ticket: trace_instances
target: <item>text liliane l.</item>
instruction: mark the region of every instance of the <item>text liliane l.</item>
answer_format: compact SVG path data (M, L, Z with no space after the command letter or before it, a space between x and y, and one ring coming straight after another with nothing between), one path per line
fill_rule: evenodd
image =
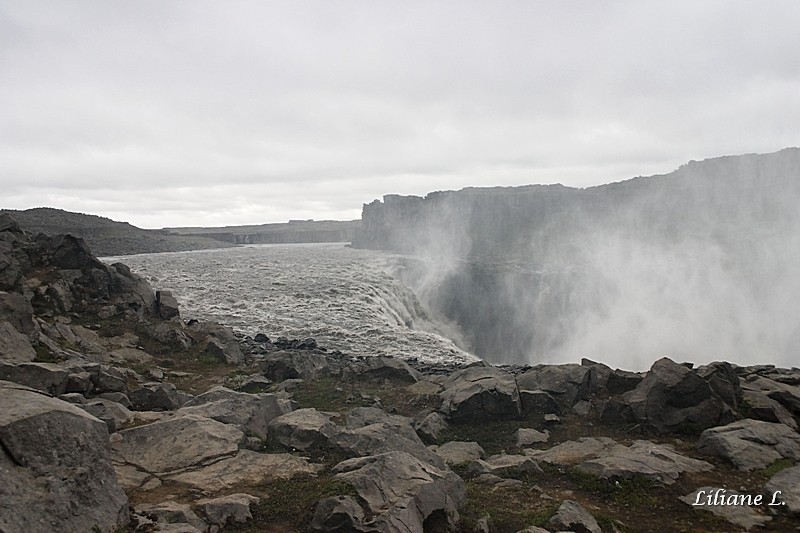
M693 506L757 506L766 504L763 494L755 494L727 493L726 489L717 489L712 491L702 490L698 491ZM785 504L780 498L782 492L778 490L773 493L770 501L765 505L772 506L781 506Z

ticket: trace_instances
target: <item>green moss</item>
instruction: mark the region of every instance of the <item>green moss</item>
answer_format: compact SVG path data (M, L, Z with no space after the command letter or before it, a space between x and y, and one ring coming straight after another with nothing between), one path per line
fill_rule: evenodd
M558 508L558 504L542 501L537 491L528 486L506 489L491 488L471 481L467 481L467 501L459 510L461 517L461 531L474 531L477 523L480 519L487 515L491 516L498 531L517 531L532 525L541 527L546 525L549 519L554 515Z
M768 477L772 477L773 476L784 469L792 467L794 463L791 459L783 458L774 462L763 470L763 474Z
M457 441L478 442L488 455L498 454L515 447L516 441L516 431L523 426L519 421L509 420L507 421L492 421L479 424L451 424L448 430L441 435L440 442Z

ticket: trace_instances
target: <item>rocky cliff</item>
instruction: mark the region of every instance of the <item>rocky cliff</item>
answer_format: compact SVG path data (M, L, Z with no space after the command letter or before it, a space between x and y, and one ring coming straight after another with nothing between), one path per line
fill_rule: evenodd
M353 246L400 251L417 257L397 274L428 298L429 303L460 324L476 353L491 361L531 361L569 359L586 355L607 358L611 353L629 358L619 364L638 365L633 352L640 352L644 363L664 353L691 359L693 352L712 352L718 357L743 359L748 353L764 352L763 362L789 361L800 335L795 325L783 321L789 293L796 302L800 288L786 272L800 255L800 221L796 207L800 199L800 149L790 148L773 154L733 156L688 163L672 173L582 189L549 185L436 192L423 197L388 196L364 206L361 233L353 240ZM715 348L700 340L702 328L736 339ZM718 317L729 314L728 324L719 324ZM771 341L759 344L758 335Z

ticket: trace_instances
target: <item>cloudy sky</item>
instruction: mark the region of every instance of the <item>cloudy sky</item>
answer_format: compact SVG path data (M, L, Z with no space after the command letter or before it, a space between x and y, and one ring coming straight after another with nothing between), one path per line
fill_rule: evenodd
M586 186L670 171L688 160L751 152L769 152L800 144L800 1L762 1L370 1L0 0L0 207L21 209L44 205L103 215L144 227L241 224L285 221L291 218L358 219L362 204L389 193L416 194L463 187L547 183Z

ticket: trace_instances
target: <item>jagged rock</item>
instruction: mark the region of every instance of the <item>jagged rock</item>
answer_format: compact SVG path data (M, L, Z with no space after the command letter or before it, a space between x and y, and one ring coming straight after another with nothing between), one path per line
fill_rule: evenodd
M477 460L481 459L485 454L483 449L477 442L472 442L450 441L432 449L438 455L449 465L455 465Z
M697 450L701 453L721 457L731 462L741 470L752 470L766 467L778 459L785 458L800 460L800 434L785 425L749 419L744 419L724 426L707 429L701 434L697 444Z
M10 362L29 362L34 360L37 355L36 351L33 347L29 338L16 330L10 322L6 321L0 321L0 360Z
M550 394L542 390L523 390L519 390L522 410L525 416L555 414L560 414L561 410L558 404Z
M474 477L483 474L490 474L502 477L514 477L526 474L539 474L543 473L537 462L529 456L523 455L498 454L490 457L484 460L479 459L472 462L468 468L469 475Z
M120 404L115 402L103 399L94 399L88 401L80 406L84 410L105 423L108 427L109 433L115 432L123 426L133 420L133 414L127 408Z
M612 399L607 402L601 417L604 422L617 423L621 421L634 422L660 433L682 431L695 431L727 423L734 419L733 410L714 391L709 383L695 371L674 362L667 358L662 358L654 363L640 384L633 390L623 394L620 400Z
M574 441L567 441L547 450L527 450L526 453L538 461L563 465L577 465L577 469L600 478L628 478L638 474L665 484L671 484L684 472L694 473L714 469L709 463L681 455L668 445L663 445L641 440L635 441L629 446L622 445L609 438L603 437L597 438L587 437Z
M366 525L380 531L423 531L426 520L433 517L443 518L450 528L454 528L458 520L457 508L465 499L466 489L462 480L454 473L446 469L440 469L423 462L411 455L403 452L394 451L372 456L352 459L341 462L332 469L336 479L345 481L353 486L373 517Z
M457 371L450 375L445 382L445 389L440 395L443 401L441 410L448 419L457 422L477 422L490 420L519 418L521 414L521 408L519 392L514 377L493 367L480 367L476 366Z
M206 493L216 493L245 484L256 484L275 479L291 479L295 477L315 475L324 467L309 463L307 459L289 454L264 454L242 449L233 457L223 459L206 466L199 467L195 469L172 475L168 479L191 487Z
M351 457L358 457L378 454L391 451L400 451L405 452L419 459L439 468L445 468L445 463L440 457L426 447L413 430L409 433L402 434L392 425L385 423L377 423L354 429L338 429L331 438L331 442L338 450Z
M129 410L132 406L130 400L126 394L119 392L106 392L98 395L98 399L99 398L111 401L119 404Z
M754 391L762 392L785 407L795 416L800 416L800 387L783 383L761 376L756 376L752 377L748 377L741 385L743 389Z
M331 448L331 440L338 431L335 424L331 421L329 416L312 408L306 408L297 410L275 418L269 423L267 428L268 442L272 445L279 445L291 450L310 451L310 450Z
M317 503L311 525L312 529L323 532L351 532L366 531L360 527L365 518L364 511L352 496L334 496L323 499Z
M256 374L245 377L235 388L238 391L252 394L265 392L271 389L273 382L266 377L260 374Z
M171 418L147 425L125 430L115 434L118 438L112 440L112 448L116 459L136 466L145 471L152 473L170 472L179 469L199 466L210 461L235 454L244 435L238 428L208 418L192 415Z
M746 504L742 505L718 505L708 504L707 497L710 493L712 496L718 491L726 497L732 497L736 498L740 493L731 489L725 489L718 487L704 486L685 496L678 498L683 502L693 506L694 511L707 511L721 517L729 522L745 529L749 530L757 526L764 526L772 518L759 513L752 507Z
M534 367L516 378L520 390L542 390L550 394L562 408L571 408L577 400L587 400L594 387L591 381L591 368L575 364L563 364L561 365L550 365Z
M798 424L790 412L778 402L770 398L765 394L761 392L749 390L743 391L743 402L746 404L748 417L754 419L785 424L795 430L798 430Z
M605 385L607 391L613 395L618 395L635 389L643 379L644 377L639 373L632 372L618 369L614 369L609 375Z
M65 393L79 393L88 396L93 389L93 384L91 378L91 373L87 372L73 372L68 375L65 389Z
M782 470L776 474L766 483L765 488L770 496L770 501L775 494L780 490L780 495L774 496L777 501L783 502L782 510L783 510L794 516L800 516L800 465Z
M487 514L483 518L479 519L474 529L474 533L497 533L497 529L491 516Z
M299 378L307 380L315 379L325 374L330 373L330 367L326 358L322 355L314 353L298 353L294 351L277 351L269 354L265 360L264 375L271 380L278 382L290 379L295 379Z
M94 389L94 393L99 395L105 393L121 393L127 395L129 391L126 378L119 370L111 367L100 367L97 372L92 374L92 378Z
M420 440L412 425L412 419L399 415L388 414L381 409L374 407L358 407L351 410L347 415L346 427L350 429L356 429L365 427L374 424L384 424L392 428L405 438L416 441Z
M406 388L410 393L422 398L434 396L438 396L443 389L442 383L436 379L436 376L421 376L419 381L409 385Z
M38 329L37 324L34 318L34 311L32 305L22 294L16 293L9 293L0 291L0 322L6 321L18 332L23 335L30 341L36 341L38 338Z
M158 410L171 411L177 409L182 405L177 390L172 383L146 383L142 388L132 391L128 395L134 409L145 411Z
M172 318L180 316L179 307L177 300L170 291L156 291L155 295L157 312L162 320L168 320Z
M6 380L42 391L54 396L58 396L66 392L70 372L63 367L52 363L35 363L31 362L18 364L0 363L0 380Z
M438 442L442 434L448 430L449 426L447 422L440 413L436 412L428 414L420 421L415 424L415 429L420 438L427 443L433 443Z
M128 499L117 482L109 451L106 425L74 405L46 396L39 392L10 382L0 381L0 476L0 508L14 512L0 512L0 530L10 532L59 531L89 531L96 525L104 532L128 523Z
M592 515L582 506L578 502L570 500L565 500L560 506L556 514L551 517L548 523L559 531L571 531L577 533L602 533L602 529Z
M721 398L724 403L737 410L742 401L742 391L737 373L731 364L726 362L714 362L707 365L702 366L696 369L696 373L710 385L712 390L717 397Z
M516 445L519 447L526 447L536 443L543 443L548 441L550 437L550 433L546 430L543 432L530 428L521 428L517 430L516 437Z
M270 421L293 410L292 401L280 399L275 394L251 394L233 391L223 387L214 387L208 391L195 397L187 402L175 413L179 416L186 414L192 414L211 418L220 422L237 426L246 433L263 439L267 439L267 427Z
M365 357L357 366L356 375L362 379L375 380L382 380L386 379L401 382L414 383L419 380L420 374L401 359L384 356Z
M208 522L221 528L225 526L228 522L234 522L243 523L253 518L250 509L251 505L260 501L260 498L244 493L237 493L217 498L199 500L197 504L206 516Z
M146 506L137 508L137 512L149 517L159 524L188 524L200 531L205 531L207 527L205 522L196 515L191 509L190 505L169 501L158 504Z
M714 469L709 463L681 455L668 445L658 445L651 442L638 440L627 447L620 445L614 446L608 455L586 460L577 466L577 470L604 479L627 478L637 475L649 478L665 484L671 484L682 474L686 472L690 473L708 471Z

